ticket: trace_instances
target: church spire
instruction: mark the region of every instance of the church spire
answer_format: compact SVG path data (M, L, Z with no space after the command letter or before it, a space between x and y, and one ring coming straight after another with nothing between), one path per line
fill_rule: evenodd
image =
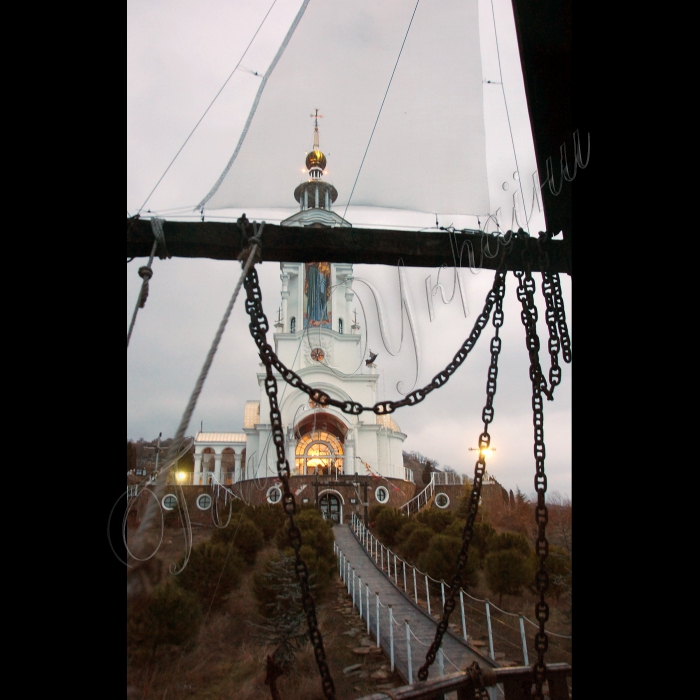
M318 119L324 116L318 114L319 109L315 108L316 115L309 115L315 119L314 132L314 139L313 150L307 154L306 162L306 166L312 179L320 179L324 173L327 161L325 155L320 151L319 142Z
M319 142L318 121L318 117L323 118L323 115L318 114L319 109L315 107L315 115L309 115L315 119L314 138L314 150L319 150Z
M327 162L326 157L320 149L319 140L318 119L323 117L315 107L315 113L309 116L314 119L314 134L313 149L307 153L305 163L309 175L309 179L299 184L294 191L294 197L300 205L300 211L280 223L284 226L313 226L320 227L347 226L351 225L336 213L331 211L332 205L338 197L338 193L335 187L323 179Z

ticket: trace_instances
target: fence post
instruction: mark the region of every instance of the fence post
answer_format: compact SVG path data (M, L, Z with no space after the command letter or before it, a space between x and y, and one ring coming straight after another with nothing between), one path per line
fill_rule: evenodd
M438 651L438 664L439 672L440 676L444 676L444 656L442 647L442 643Z
M485 602L488 631L489 643L490 655L493 660L495 660L495 656L494 652L492 631L489 600L487 598Z
M416 576L416 570L414 565L413 569L413 573L414 591L415 601L417 605L418 603L417 587Z
M356 606L356 597L355 576L355 570L356 569L352 568L352 605L354 609Z
M406 563L404 560L402 563L403 575L403 579L404 591L407 592L406 573Z
M381 549L381 564L380 568L383 573L384 554L384 548L383 544L380 545Z
M412 665L411 653L410 630L409 623L408 619L405 619L407 650L408 677L409 684L413 684Z
M370 619L369 590L369 586L370 585L366 584L366 607L365 605L366 612L367 634L369 637L370 633Z
M465 614L463 596L463 591L460 587L460 594L461 614L462 626L463 634L465 642L467 641L467 635L465 618Z
M349 561L346 560L346 580L348 595L352 594L351 593L351 587L350 566Z
M443 611L444 613L445 601L445 585L444 580L441 580L441 585L442 605Z
M395 584L398 585L397 568L397 558L395 553L394 556L394 574Z
M524 665L527 666L529 665L528 655L524 625L524 621L522 613L519 616L519 620L521 636L523 649Z
M363 616L363 611L362 588L362 580L358 573L358 586L359 596L358 594L359 602L359 613L361 620Z
M376 604L376 644L377 648L380 648L380 611L379 592L375 590Z
M429 592L428 577L426 573L425 578L426 590L426 594L427 606L428 614L431 615L430 601Z
M392 674L394 671L395 666L394 661L393 624L393 615L392 604L388 604L389 618L390 644L390 662Z

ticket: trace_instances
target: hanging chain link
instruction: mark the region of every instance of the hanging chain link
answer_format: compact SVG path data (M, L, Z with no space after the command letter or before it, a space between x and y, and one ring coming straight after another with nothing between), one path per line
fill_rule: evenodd
M449 591L446 597L442 618L437 626L435 637L427 652L425 662L418 672L419 680L424 681L428 679L429 668L434 662L441 645L443 637L448 628L449 618L456 605L455 597L463 584L461 573L468 559L468 550L473 534L473 528L478 510L485 467L484 451L490 446L490 436L487 428L494 418L493 400L497 389L498 361L502 343L499 333L504 321L503 300L505 293L505 285L506 271L499 268L496 272L492 291L495 295L495 307L492 320L495 332L491 342L491 361L488 372L486 391L487 396L482 415L484 429L479 438L479 456L475 466L475 471L466 524L464 529L462 546L458 556L456 572L452 578Z
M555 306L557 313L557 324L561 340L562 354L565 363L571 364L571 345L566 320L565 309L561 290L559 274L546 273L551 279Z
M469 677L472 683L473 697L477 700L490 700L490 697L486 688L482 670L476 660L466 669L466 673Z
M477 318L470 334L452 360L442 371L435 375L432 381L424 387L413 391L400 400L379 402L372 406L367 406L351 401L342 401L331 398L328 394L304 383L302 379L282 362L266 340L266 333L269 328L267 319L262 308L262 296L256 271L252 269L245 279L247 295L246 308L251 320L249 326L251 334L258 347L263 363L272 365L289 385L302 391L321 406L333 406L350 415L359 415L365 411L371 411L378 415L391 414L399 407L416 405L424 400L430 392L443 386L469 355L487 324L495 302L499 295L499 286L504 284L504 276L495 275L493 286L486 298L483 310Z
M543 390L549 401L553 400L554 388L561 383L561 369L558 362L560 351L565 363L571 363L571 348L560 285L559 275L542 272L542 289L546 304L546 321L549 333L549 339L548 348L551 360L551 365L549 373L549 390L544 385Z
M310 588L308 567L300 553L302 542L301 532L294 519L297 512L296 501L289 484L290 469L285 452L285 440L280 411L277 398L278 386L272 370L272 364L269 353L261 353L260 357L266 367L265 391L269 402L271 430L277 458L277 472L283 487L282 501L284 510L289 518L288 534L295 554L295 569L301 592L301 602L306 617L310 641L313 648L322 683L323 694L327 700L335 700L335 687L327 661L322 635L318 627L315 604ZM262 311L262 300L255 268L251 266L244 280L244 286L246 290L246 309L251 319L249 327L258 347L268 347L265 334L269 328L268 320ZM254 241L259 243L260 229L254 237L247 236L246 246L251 246ZM245 214L238 222L245 238L247 233ZM274 699L276 688L273 677L271 677L271 688ZM268 662L268 677L270 677L270 667Z
M546 384L542 372L539 359L540 344L536 329L537 311L534 299L535 283L529 270L525 272L515 272L518 282L517 294L522 306L521 318L526 330L526 342L530 359L530 377L532 385L532 398L534 437L534 454L536 462L536 475L534 481L537 497L537 504L535 514L538 527L538 537L536 543L536 551L540 565L535 579L539 600L535 607L535 614L539 624L539 630L535 636L535 648L537 652L537 660L533 667L535 686L534 697L540 700L543 696L542 686L546 679L546 667L544 659L548 646L548 639L545 629L545 624L549 618L549 608L545 596L549 583L549 576L545 564L548 555L549 545L546 536L546 527L548 520L548 511L545 500L547 485L545 466L544 422L542 392Z

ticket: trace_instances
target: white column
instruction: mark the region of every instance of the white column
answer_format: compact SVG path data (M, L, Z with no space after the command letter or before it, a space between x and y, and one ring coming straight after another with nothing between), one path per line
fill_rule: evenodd
M195 448L194 461L194 467L193 484L203 484L202 465L202 452L197 452L197 448Z
M282 288L281 292L282 304L283 328L283 332L288 333L289 331L288 306L288 300L289 296L288 285L290 277L289 273L283 273L279 276L282 282Z
M214 475L217 481L223 483L221 471L222 459L222 453L218 452L220 453L215 453L215 462Z
M343 474L354 474L355 461L355 443L354 439L347 439L345 443L345 450L343 466Z
M234 448L234 483L242 480L242 476L241 462L242 456L242 448ZM240 449L240 451L236 450Z

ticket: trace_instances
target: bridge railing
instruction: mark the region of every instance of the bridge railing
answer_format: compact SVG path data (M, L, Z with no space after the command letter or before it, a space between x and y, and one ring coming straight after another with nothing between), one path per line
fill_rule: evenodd
M527 666L537 657L534 648L534 636L527 637L526 626L539 631L539 625L521 613L515 613L503 610L487 599L478 599L462 588L458 592L460 614L457 623L451 625L453 632L463 637L464 641L477 648L483 648L483 652L496 662L502 663L511 658L511 663L521 660ZM377 539L357 516L352 515L351 528L359 542L381 571L416 604L437 620L442 616L444 604L451 587L443 580L435 579L400 557ZM572 639L571 635L559 634L548 630L550 659L557 662L570 663L572 659L571 651L564 646Z
M435 483L433 479L434 475L433 473L431 480L425 488L415 496L398 509L409 515L416 513L426 506L426 505L434 495L434 491Z
M430 678L417 687L413 684L391 689L391 697L395 700L444 700L447 693L456 691L458 700L475 700L479 697L474 687L471 676L462 670L442 677ZM483 683L490 692L497 683L504 688L505 700L525 700L530 696L522 688L532 678L533 672L530 666L517 667L489 669L481 669ZM547 665L547 689L550 700L569 700L570 696L566 679L572 672L571 665L564 663ZM387 694L380 692L357 699L360 700L386 700Z
M413 685L417 678L411 650L417 645L428 648L432 640L422 640L413 633L408 620L400 621L395 618L391 604L385 605L381 600L378 592L371 593L368 584L363 582L352 563L335 542L334 549L337 559L339 576L346 586L353 608L366 623L367 635L373 637L377 648L383 648L390 662L391 672L398 671L410 685L392 689L392 696L397 700L444 700L444 693L456 691L458 700L476 699L471 677L450 659L441 647L436 658L436 676L417 687ZM492 700L525 700L530 696L523 691L523 686L533 679L533 671L526 661L524 666L491 669L487 667L481 668L482 678ZM569 700L569 692L566 678L571 675L571 666L567 663L547 664L547 682L545 689L550 700ZM381 693L364 697L358 700L385 700L386 695ZM359 527L356 533L361 543L362 532ZM494 658L492 646L490 657ZM391 562L390 555L385 561Z

